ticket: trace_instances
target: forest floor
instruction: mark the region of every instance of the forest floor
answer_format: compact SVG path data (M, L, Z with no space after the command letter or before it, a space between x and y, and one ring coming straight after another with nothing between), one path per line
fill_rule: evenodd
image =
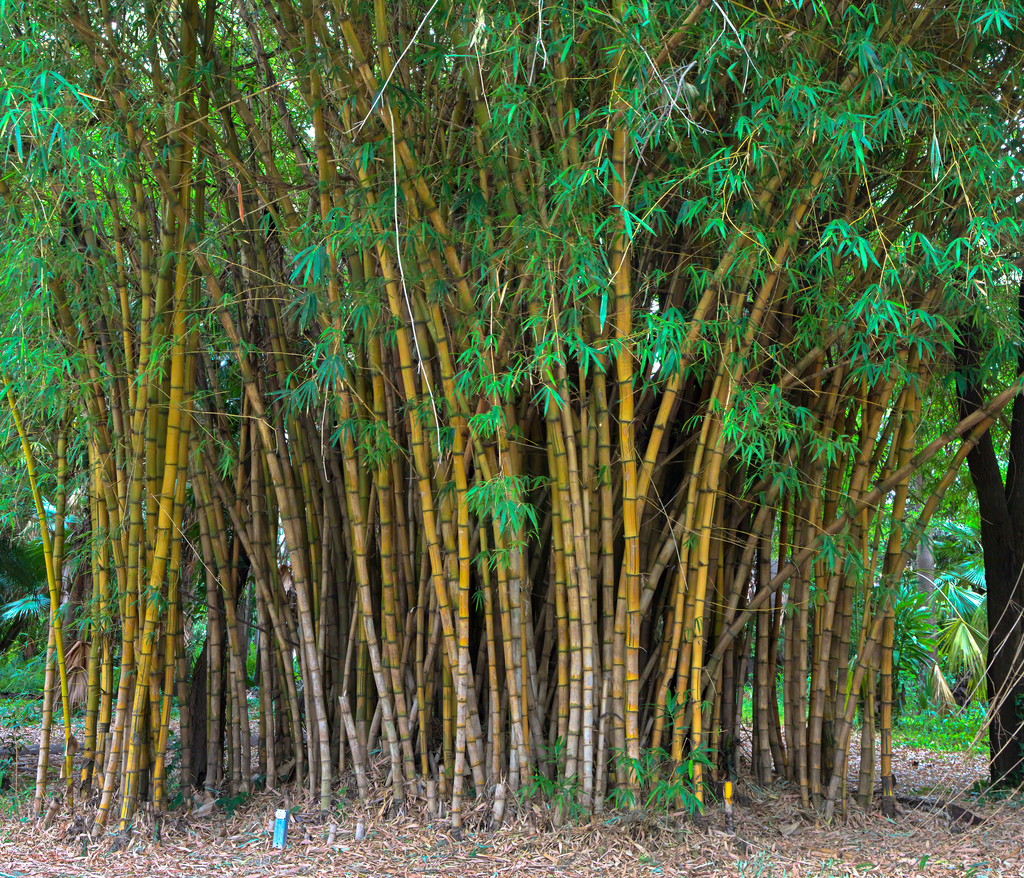
M447 819L430 819L423 801L410 803L399 816L388 816L383 802L376 808L343 801L324 822L314 818L312 799L260 793L243 802L229 800L203 807L204 817L176 812L155 820L152 814L141 815L126 846L113 833L90 843L66 808L45 831L29 818L30 804L0 798L0 878L115 878L218 876L253 878L260 876L465 876L469 878L546 875L568 878L606 876L771 876L829 878L833 876L1024 876L1024 794L998 799L973 793L986 774L985 756L899 748L894 759L899 795L920 797L938 805L954 800L983 822L973 826L951 818L947 810L900 804L896 819L887 819L876 806L866 811L854 805L828 827L782 782L764 788L738 783L734 836L725 833L721 806L710 806L704 815L611 812L587 821L552 830L547 812L538 805L509 803L503 828L490 832L491 803L482 801L465 813L463 839L454 838ZM288 804L294 813L286 849L274 850L271 841L274 810ZM19 782L23 790L31 785L33 760L25 761ZM360 822L365 828L365 838L355 841ZM851 791L857 782L851 766Z

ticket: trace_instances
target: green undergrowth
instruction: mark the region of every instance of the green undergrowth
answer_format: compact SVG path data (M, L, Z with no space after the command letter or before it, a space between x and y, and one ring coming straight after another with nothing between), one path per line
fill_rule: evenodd
M985 712L981 705L973 704L944 715L932 709L915 715L905 715L897 718L894 724L894 745L948 752L986 752L988 747L988 733L984 728Z
M15 647L0 657L0 693L7 695L21 695L38 697L43 690L45 678L45 652L40 652L26 659L22 656L19 648Z

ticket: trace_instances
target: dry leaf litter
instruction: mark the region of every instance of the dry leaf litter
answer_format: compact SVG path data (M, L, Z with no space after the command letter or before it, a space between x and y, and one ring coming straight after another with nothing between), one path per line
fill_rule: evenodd
M199 798L193 813L141 814L128 841L113 832L91 841L83 832L84 822L64 806L50 829L44 831L28 817L30 804L0 815L0 878L116 878L215 876L254 878L261 876L464 876L470 878L542 875L569 878L608 876L783 876L787 878L882 875L903 878L922 876L1024 876L1024 793L998 800L969 794L987 775L985 756L900 748L893 757L899 793L957 802L985 821L973 827L951 819L946 811L900 806L897 820L885 819L875 805L867 811L853 804L829 827L783 782L761 787L739 783L733 836L725 833L722 807L711 804L704 815L610 812L585 823L552 828L549 808L508 798L503 827L492 831L490 796L465 807L463 836L453 835L447 815L430 816L425 798L412 799L394 814L382 786L385 764L375 766L378 783L369 802L342 801L329 816L315 814L315 799L294 792L260 792L233 809ZM274 812L283 806L293 809L287 847L282 852L272 847ZM35 760L24 761L22 785L30 784ZM857 766L851 762L849 788L855 790Z

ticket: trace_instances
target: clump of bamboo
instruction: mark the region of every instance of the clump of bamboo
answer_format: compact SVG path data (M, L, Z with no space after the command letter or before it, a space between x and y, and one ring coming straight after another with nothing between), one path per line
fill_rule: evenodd
M69 506L84 523L90 581L83 785L95 794L94 833L112 822L126 833L143 802L163 809L175 793L242 794L295 781L329 811L339 777L351 768L365 798L373 752L387 753L387 787L396 806L422 795L458 829L472 799L496 791L493 822L500 824L503 797L524 789L557 791L563 816L641 800L658 760L689 767L698 802L708 780L734 780L747 677L753 698L752 771L761 782L782 774L827 814L842 803L852 725L860 707L866 748L880 735L883 796L891 802L893 598L910 554L971 446L1019 389L1013 384L936 436L923 411L963 313L961 255L982 239L994 253L1016 247L1015 206L997 193L1020 160L1000 152L1020 113L994 93L1021 48L994 35L985 51L921 9L906 22L839 36L823 9L790 8L773 17L706 3L649 14L623 0L603 12L579 3L539 15L529 3L440 13L428 4L363 0L346 7L184 3L71 11L68 22L47 22L67 96L19 93L21 147L8 152L0 193L16 245L0 245L13 325L34 362L10 361L4 382L45 544L51 613L42 742L48 747L57 678L69 734L62 602ZM998 291L1008 261L995 257L969 269L973 282ZM935 489L916 514L906 502L911 477L928 471ZM168 772L173 704L181 709L180 777ZM945 171L942 158L955 148L977 165L970 181ZM936 102L928 83L940 79L965 99ZM62 412L55 443L45 414L52 396ZM43 61L28 46L10 81ZM45 393L26 379L37 366L55 378ZM35 810L44 809L47 764L41 757ZM863 758L862 799L874 781ZM39 301L21 304L19 280Z

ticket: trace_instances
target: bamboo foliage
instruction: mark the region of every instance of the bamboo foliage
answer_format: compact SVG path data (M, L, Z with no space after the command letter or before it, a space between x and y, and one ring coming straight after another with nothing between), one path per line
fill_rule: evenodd
M116 809L124 833L143 802L189 801L196 783L217 794L298 781L327 809L349 765L364 796L375 749L384 750L396 808L438 783L456 831L471 800L493 789L560 790L554 818L642 801L652 764L703 783L734 773L747 660L753 658L753 772L786 775L809 805L836 808L858 706L870 740L872 699L879 699L883 794L890 797L893 587L970 446L1019 389L1007 374L984 407L937 430L921 416L965 319L997 326L1000 295L1018 245L1019 155L1006 146L1019 128L1019 33L975 10L923 6L879 21L839 3L751 12L731 4L541 8L516 3L459 9L382 0L344 5L242 0L134 8L76 7L65 27L29 4L9 14L11 82L0 127L7 146L0 198L12 234L0 253L0 284L12 304L5 380L29 472L38 456L53 470L54 497L88 510L90 674L82 785L95 794L95 833ZM922 472L935 487L908 526L910 477ZM173 705L181 711L180 777L169 776ZM45 412L58 399L68 436L49 443ZM64 570L54 559L49 591L55 621ZM63 682L62 629L54 622L51 647ZM47 58L26 35L57 35Z

